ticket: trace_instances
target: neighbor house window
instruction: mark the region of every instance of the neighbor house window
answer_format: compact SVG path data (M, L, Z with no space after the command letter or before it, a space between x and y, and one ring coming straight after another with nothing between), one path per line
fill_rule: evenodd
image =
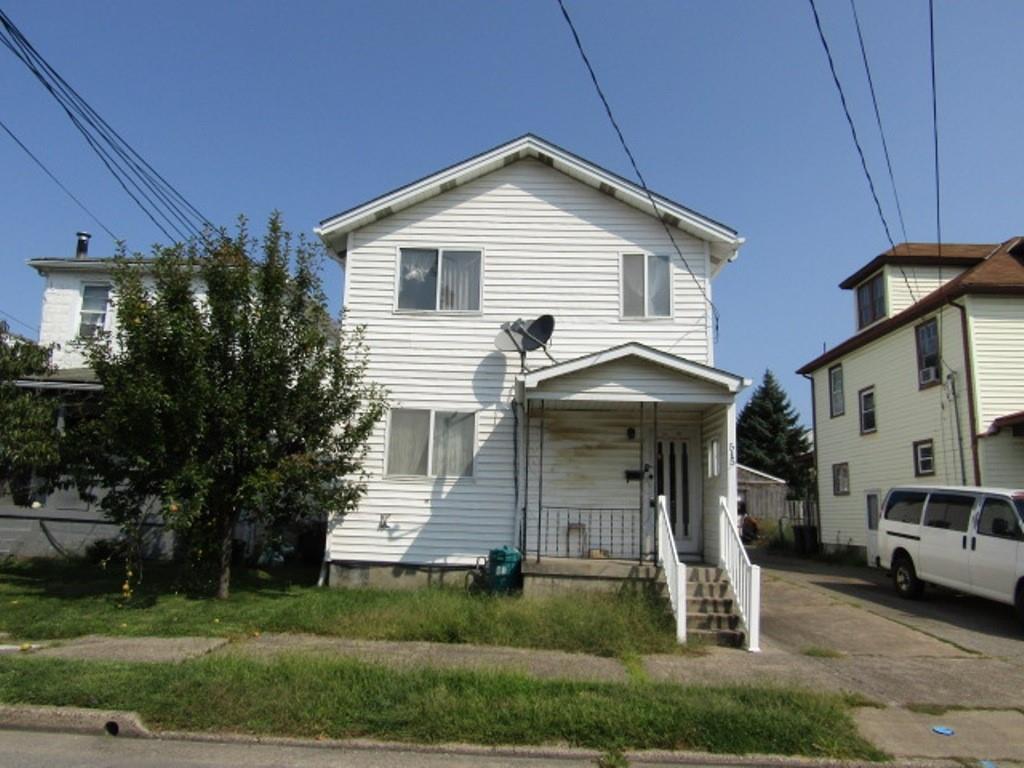
M914 465L915 477L935 475L933 441L929 439L920 441L913 443Z
M858 321L858 328L864 328L885 316L885 291L883 274L880 272L872 278L860 285L857 289Z
M671 315L671 274L669 257L664 255L644 254L625 254L622 258L622 313L624 317L667 317Z
M482 255L480 251L403 248L400 252L399 265L398 308L404 310L474 312L480 310Z
M87 285L83 286L78 337L83 338L90 338L105 330L106 319L109 301L109 285Z
M472 476L475 444L475 414L470 412L399 408L390 410L387 461L387 474L394 476L422 476L465 477Z
M845 411L845 404L842 365L837 365L829 369L828 373L829 379L829 390L830 416L835 417L843 415Z
M833 483L833 491L834 495L849 495L850 491L849 478L849 468L847 462L832 465Z
M921 389L940 382L940 359L937 318L933 318L917 326L915 330L916 336L918 382Z
M866 434L875 432L877 427L876 419L875 395L873 386L864 389L859 392L860 414L860 430L861 434Z

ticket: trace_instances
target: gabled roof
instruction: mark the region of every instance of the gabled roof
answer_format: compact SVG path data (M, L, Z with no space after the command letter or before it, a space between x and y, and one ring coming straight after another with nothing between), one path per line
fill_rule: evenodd
M655 213L642 187L616 174L532 134L527 134L323 220L314 230L329 247L340 253L344 251L342 236L365 225L448 191L519 160L533 158L585 184L650 215ZM712 244L717 259L732 259L744 240L734 229L688 208L664 196L652 193L659 215L666 223Z
M694 362L673 354L662 351L638 342L629 342L597 352L528 372L523 378L524 386L530 390L543 382L555 378L631 356L639 358L696 379L702 380L726 389L729 393L735 393L751 384L750 380L724 370Z
M875 272L887 264L903 266L973 266L982 261L997 248L999 244L956 244L918 243L901 243L884 252L841 282L838 287L845 289L854 288Z
M936 310L959 297L969 294L1024 295L1024 237L1015 237L998 246L983 260L960 274L896 315L873 325L816 358L798 370L798 374L808 374L881 337Z

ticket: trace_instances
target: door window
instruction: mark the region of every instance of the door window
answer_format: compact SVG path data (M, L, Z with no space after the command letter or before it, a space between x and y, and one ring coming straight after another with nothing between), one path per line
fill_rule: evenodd
M988 536L1017 540L1021 539L1021 527L1013 506L1006 501L1001 499L987 498L984 503L978 522L978 534Z
M878 527L879 507L879 501L878 494L874 493L870 493L866 497L867 527L869 531L876 531Z
M960 532L966 532L969 526L970 516L974 501L974 497L957 494L937 494L930 495L926 509L924 523L925 527L942 529Z

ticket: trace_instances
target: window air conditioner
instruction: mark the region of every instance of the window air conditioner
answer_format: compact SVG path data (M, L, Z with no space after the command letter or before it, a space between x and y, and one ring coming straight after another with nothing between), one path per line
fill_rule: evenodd
M934 383L939 380L938 368L934 367L928 367L919 370L919 384L922 385Z

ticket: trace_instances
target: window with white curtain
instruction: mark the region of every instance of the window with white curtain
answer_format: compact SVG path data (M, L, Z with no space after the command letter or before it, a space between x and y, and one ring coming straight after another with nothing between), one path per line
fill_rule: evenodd
M469 477L473 475L475 443L475 413L471 412L397 408L390 411L387 460L387 474L393 476Z
M398 296L398 309L457 312L475 312L480 310L482 255L480 251L412 248L402 248L400 252Z
M82 301L80 313L80 320L78 336L82 338L90 338L105 329L109 300L110 287L106 285L84 285L82 292Z
M622 317L669 317L671 313L671 270L670 260L667 255L647 254L623 254L622 259L621 281L622 289Z

